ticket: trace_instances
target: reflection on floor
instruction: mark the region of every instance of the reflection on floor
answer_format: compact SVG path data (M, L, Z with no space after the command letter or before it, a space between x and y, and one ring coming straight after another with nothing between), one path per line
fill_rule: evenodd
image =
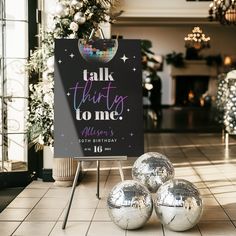
M231 137L229 150L225 150L219 134L159 134L153 133L145 135L145 147L146 151L156 151L167 155L174 165L176 173L176 178L183 178L188 180L195 184L201 192L204 203L204 213L198 225L192 229L183 233L177 233L169 231L160 224L154 213L151 218L145 226L139 230L127 231L121 229L112 223L107 213L106 206L106 197L111 189L116 183L120 182L120 178L116 162L102 162L101 181L101 200L97 200L95 196L96 186L95 164L90 167L81 183L76 189L75 195L66 230L64 232L61 228L66 205L69 196L70 188L62 188L54 187L52 183L44 183L40 181L33 181L0 215L0 232L1 236L10 235L35 235L39 236L52 235L58 236L62 235L91 236L126 236L139 235L151 236L155 235L166 236L182 235L197 236L236 236L236 140ZM126 180L131 178L131 166L136 158L132 158L123 163Z
M13 188L10 188L0 189L0 212L5 209L6 206L25 188L23 187L17 187Z
M168 108L162 108L162 117L158 118L152 110L148 109L144 109L145 130L151 132L198 132L202 133L213 132L221 132L221 127L216 121L216 111L210 108L192 107L172 107Z

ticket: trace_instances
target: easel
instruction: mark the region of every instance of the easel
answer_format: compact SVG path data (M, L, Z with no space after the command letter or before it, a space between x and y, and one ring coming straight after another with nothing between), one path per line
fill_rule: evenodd
M75 158L78 159L78 163L76 173L73 182L72 188L68 205L65 217L63 222L62 229L65 229L66 227L67 222L73 199L75 190L77 183L80 171L82 161L96 161L97 163L97 191L96 195L99 200L100 198L100 161L118 161L118 166L122 182L124 180L124 176L121 163L122 160L127 160L127 156L114 156L110 157L93 157Z
M118 161L118 166L122 182L124 180L124 176L121 163L122 160L127 160L127 156L112 156L110 157L106 156L102 156L100 157L80 157L75 159L78 159L78 163L76 173L73 182L72 188L68 205L65 217L63 222L62 229L65 229L66 227L67 222L73 199L75 190L77 183L80 171L82 161L96 161L97 163L97 190L96 195L99 200L100 198L100 161ZM89 40L92 39L92 38L96 31L98 31L100 35L101 39L105 39L104 34L101 28L99 27L95 28L97 29L93 28L89 37Z

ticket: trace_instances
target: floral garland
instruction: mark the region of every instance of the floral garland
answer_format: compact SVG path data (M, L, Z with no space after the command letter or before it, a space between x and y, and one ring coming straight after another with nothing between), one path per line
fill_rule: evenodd
M53 16L53 23L50 29L44 32L41 32L39 36L42 38L42 46L34 51L31 56L27 65L27 69L31 75L38 75L40 77L36 83L31 83L29 87L30 94L29 98L28 117L27 122L28 120L29 142L36 145L36 151L46 145L53 145L54 117L54 38L87 38L93 29L97 27L99 23L110 21L109 16L109 10L112 5L112 0L58 0L56 6Z

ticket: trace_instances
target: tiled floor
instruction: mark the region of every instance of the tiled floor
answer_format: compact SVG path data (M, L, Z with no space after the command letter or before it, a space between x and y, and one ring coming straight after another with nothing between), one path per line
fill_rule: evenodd
M106 210L106 197L111 188L120 181L120 178L116 162L102 162L101 181L101 200L97 200L95 196L96 188L96 177L93 164L90 167L80 185L76 188L75 195L66 230L61 229L63 219L67 202L69 196L70 188L60 188L56 187L51 183L44 183L40 181L32 182L0 215L0 235L37 236L53 235L58 236L62 235L91 236L151 236L155 235L166 236L184 235L195 236L236 236L236 140L231 137L231 142L229 150L225 150L219 134L147 134L145 137L145 143L146 151L156 151L167 155L174 164L177 178L184 178L194 183L200 189L204 203L204 212L199 224L189 231L177 233L165 229L159 222L154 214L145 226L138 230L126 231L119 228L111 222ZM126 180L131 178L131 169L134 158L124 162L123 163Z
M144 126L146 131L152 132L163 133L161 132L169 133L177 132L175 133L182 132L202 133L213 132L220 132L221 128L218 123L216 119L218 112L214 107L205 107L183 106L179 107L175 106L174 107L162 108L162 119L158 119L153 111L149 109L145 109L145 114L144 118L145 118Z

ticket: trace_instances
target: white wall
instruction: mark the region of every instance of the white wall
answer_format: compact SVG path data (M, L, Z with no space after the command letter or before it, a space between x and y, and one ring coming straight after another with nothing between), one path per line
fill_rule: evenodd
M211 2L188 2L185 0L130 0L120 0L119 8L124 10L123 16L127 16L131 17L133 16L138 17L136 16L151 17L207 17L208 13L208 7Z
M181 52L185 53L184 41L184 37L193 29L193 25L183 25L149 26L124 26L112 25L112 34L122 35L126 38L135 39L148 39L152 41L153 45L152 49L156 54L160 54L164 56L172 51ZM206 35L211 37L211 48L202 51L202 54L209 55L219 54L219 52L222 56L229 55L236 55L236 45L235 41L236 35L236 27L234 26L209 25L201 26ZM170 76L170 70L169 66L165 65L163 72L159 72L159 74L162 79L162 104L169 105L173 105L174 101L171 91L173 88L173 82Z

